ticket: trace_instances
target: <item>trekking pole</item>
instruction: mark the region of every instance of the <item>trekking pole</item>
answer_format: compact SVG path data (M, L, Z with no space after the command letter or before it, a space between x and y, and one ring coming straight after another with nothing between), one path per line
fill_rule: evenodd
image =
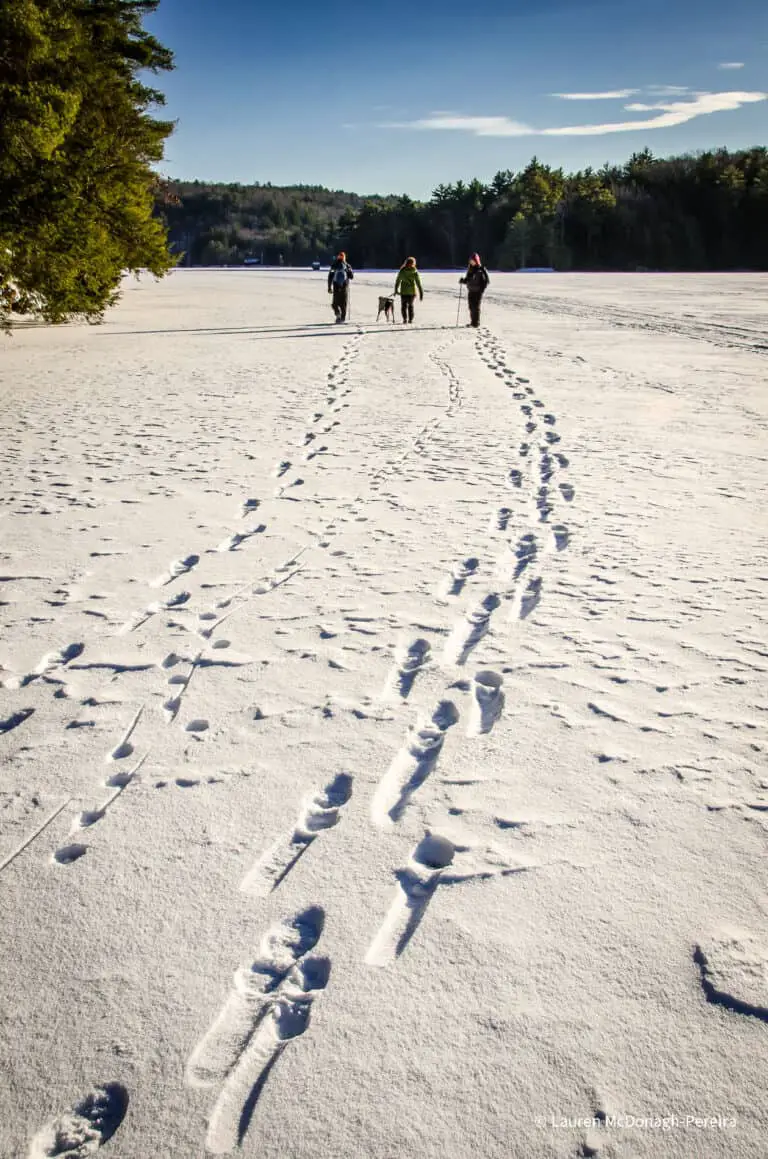
M456 326L458 329L459 323L462 298L463 285L460 282L459 296L457 310L457 315Z

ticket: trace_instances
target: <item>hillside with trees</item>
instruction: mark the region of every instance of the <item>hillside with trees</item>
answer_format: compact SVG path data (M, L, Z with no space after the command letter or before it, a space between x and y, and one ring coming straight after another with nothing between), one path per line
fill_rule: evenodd
M376 197L366 199L357 195L310 185L275 187L268 183L251 185L169 181L158 194L157 211L167 228L170 243L185 265L221 265L240 264L247 259L261 259L266 264L307 264L316 258L328 260L336 250L340 221L346 214L359 215L367 204L383 210L395 205L396 198Z
M488 185L476 179L437 187L427 203L406 197L362 198L313 186L282 187L170 183L176 203L158 208L168 225L174 249L185 251L187 264L236 264L248 257L262 257L266 263L304 264L317 257L324 261L343 247L358 268L398 267L407 253L414 253L423 267L462 267L469 253L479 249L487 265L504 270L537 265L564 270L768 270L768 149L757 147L735 153L724 149L660 160L647 151L633 155L626 164L567 174L533 159L522 172L499 171Z

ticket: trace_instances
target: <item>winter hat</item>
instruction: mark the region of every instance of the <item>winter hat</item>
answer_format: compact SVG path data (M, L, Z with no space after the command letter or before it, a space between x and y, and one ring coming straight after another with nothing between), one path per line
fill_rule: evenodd
M482 265L480 257L478 253L473 253L470 258L470 264L475 264L479 266Z

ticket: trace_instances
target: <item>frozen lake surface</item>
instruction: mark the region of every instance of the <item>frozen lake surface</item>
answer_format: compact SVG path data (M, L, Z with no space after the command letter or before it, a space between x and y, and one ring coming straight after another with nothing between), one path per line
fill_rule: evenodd
M0 898L7 932L0 968L0 1154L15 1159L49 1156L173 1159L238 1154L250 1159L555 1159L594 1154L603 1159L756 1159L765 1155L768 994L766 692L768 275L492 275L479 331L456 326L457 276L428 274L413 328L373 322L387 275L357 275L349 325L333 326L324 272L177 271L161 283L132 281L103 326L19 327L0 352L0 442L5 472L0 523Z

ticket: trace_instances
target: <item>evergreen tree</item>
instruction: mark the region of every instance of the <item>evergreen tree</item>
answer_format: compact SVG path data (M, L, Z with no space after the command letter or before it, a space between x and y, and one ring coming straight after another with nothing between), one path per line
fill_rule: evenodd
M122 271L146 268L159 277L173 265L162 224L152 215L158 182L150 166L162 158L163 144L173 125L153 118L148 110L163 103L163 95L139 80L140 73L171 69L172 54L143 28L143 17L156 9L160 0L0 0L0 324L7 324L11 311L31 312L53 323L77 316L95 320L116 299Z

